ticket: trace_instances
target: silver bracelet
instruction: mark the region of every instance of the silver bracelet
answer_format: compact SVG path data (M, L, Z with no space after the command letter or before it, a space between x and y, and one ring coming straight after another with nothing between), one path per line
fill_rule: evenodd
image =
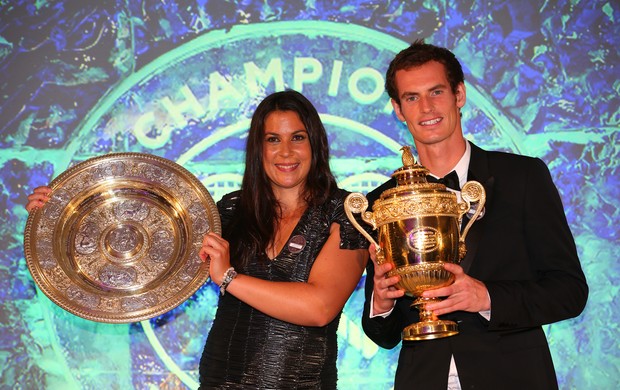
M225 272L223 278L223 280L220 286L220 294L221 296L225 295L226 288L227 288L230 283L237 275L237 273L233 267L229 267Z

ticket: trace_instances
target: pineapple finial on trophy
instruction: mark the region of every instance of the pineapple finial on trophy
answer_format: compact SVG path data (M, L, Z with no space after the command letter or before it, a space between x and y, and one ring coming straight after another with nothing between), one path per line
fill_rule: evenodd
M411 147L406 145L400 149L403 153L402 152L402 157L403 167L408 168L413 167L416 163L415 159L411 151Z
M413 155L410 146L405 145L401 147L403 166L395 171L392 175L396 180L399 186L405 186L415 184L425 183L428 170L424 167L416 162L416 160Z

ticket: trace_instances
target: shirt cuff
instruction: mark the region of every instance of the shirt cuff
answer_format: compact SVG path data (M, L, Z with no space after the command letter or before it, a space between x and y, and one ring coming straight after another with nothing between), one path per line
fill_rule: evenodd
M371 300L369 318L381 317L384 318L388 317L392 312L394 308L396 302L394 299L394 302L392 307L393 308L388 311L384 313L380 314L374 314L374 290L371 296Z
M491 317L491 311L490 309L488 310L481 311L478 313L488 321L490 321ZM487 289L487 295L489 298L489 302L491 302L490 294L489 293Z

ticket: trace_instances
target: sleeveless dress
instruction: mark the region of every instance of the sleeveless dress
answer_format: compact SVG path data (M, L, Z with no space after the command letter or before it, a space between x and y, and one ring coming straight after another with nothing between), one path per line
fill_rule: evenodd
M215 318L200 361L200 389L335 389L337 384L337 330L341 313L327 325L322 327L301 326L282 321L266 315L237 299L231 294L226 294L220 298ZM333 222L340 224L340 247L344 249L368 248L368 242L352 225L346 216L343 204L348 192L338 189L323 205L309 208L305 211L281 252L272 260L268 260L265 254L257 255L244 269L236 270L240 273L271 281L306 282L315 259L329 236L330 227ZM224 196L218 205L224 227L230 221L239 197L239 191Z

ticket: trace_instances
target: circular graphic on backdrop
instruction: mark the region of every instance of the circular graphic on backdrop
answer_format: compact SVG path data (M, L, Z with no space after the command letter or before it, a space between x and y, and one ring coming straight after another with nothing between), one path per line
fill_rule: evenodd
M79 127L65 154L66 165L75 164L103 153L125 151L151 153L173 160L194 172L216 201L224 194L239 188L243 166L245 140L250 118L257 104L269 93L289 88L298 90L310 99L317 108L328 132L332 169L342 187L352 191L367 192L388 179L393 170L401 166L399 147L411 143L409 132L395 117L384 87L383 73L393 56L409 44L389 35L356 25L317 21L294 21L232 26L229 30L212 31L166 53L121 82L102 99ZM190 388L197 387L197 369L202 347L217 306L217 291L206 286L195 293L188 302L154 320L141 323L148 342L147 346L142 339L132 339L130 352L135 363L148 366L162 364ZM478 108L464 113L477 132L467 137L475 141L478 134L484 140L481 144L504 150L515 150L513 126L475 87L468 85L468 105ZM372 357L379 353L378 347L364 337L356 310L345 306L339 331L341 339L339 355L362 356L370 364L385 365ZM157 385L156 378L137 370L132 380L137 383ZM350 300L360 306L363 301L363 287L354 292ZM391 361L396 361L397 353L384 352Z

